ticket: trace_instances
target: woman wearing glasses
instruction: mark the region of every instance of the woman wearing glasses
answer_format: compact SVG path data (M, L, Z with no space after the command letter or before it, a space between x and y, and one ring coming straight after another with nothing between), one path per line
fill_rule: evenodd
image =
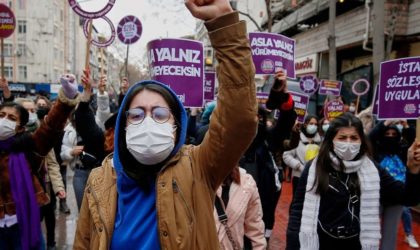
M219 245L213 217L213 208L216 189L237 164L240 157L251 142L255 134L257 126L257 117L253 66L244 23L239 21L238 14L233 12L228 0L215 0L211 1L189 0L186 5L193 15L205 21L211 41L216 52L220 66L218 73L220 88L217 107L213 114L208 134L200 146L184 146L187 118L184 108L174 93L164 85L154 81L147 81L138 83L129 89L121 105L116 124L114 154L107 157L101 167L93 170L88 181L77 227L74 249L218 249Z

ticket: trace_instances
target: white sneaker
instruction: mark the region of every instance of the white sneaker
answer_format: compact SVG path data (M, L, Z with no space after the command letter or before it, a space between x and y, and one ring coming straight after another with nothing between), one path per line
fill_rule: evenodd
M408 235L407 237L406 235L405 242L408 243L411 248L419 248L419 245L413 235Z

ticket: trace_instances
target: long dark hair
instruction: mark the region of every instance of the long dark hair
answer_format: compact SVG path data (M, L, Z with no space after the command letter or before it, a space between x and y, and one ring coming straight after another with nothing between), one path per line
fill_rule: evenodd
M369 142L366 137L363 130L363 126L361 121L351 113L345 113L331 121L329 128L325 134L324 142L321 145L316 164L316 175L314 185L312 188L316 188L316 193L321 194L325 193L328 189L329 181L329 174L334 170L332 166L332 161L330 157L330 153L334 154L334 146L333 141L338 131L342 128L354 127L358 134L361 139L361 145L359 154L356 156L355 160L360 159L364 155L371 156L371 148ZM359 188L359 183L356 175L352 175L350 179L350 187L352 186L357 189ZM341 170L344 170L344 166L342 160L339 158Z
M158 164L153 166L145 166L138 162L127 149L125 126L126 128L126 120L125 113L129 108L132 101L137 94L144 90L148 90L160 94L168 104L175 119L175 124L178 126L176 139L175 143L177 143L180 136L180 131L181 131L179 122L181 119L181 109L173 95L165 88L157 84L142 84L137 86L126 95L127 100L125 105L120 112L123 112L123 119L119 119L118 143L119 147L118 148L121 163L126 174L133 179L136 180L141 187L146 190L150 188L150 183L154 178L159 170L162 168L162 164Z

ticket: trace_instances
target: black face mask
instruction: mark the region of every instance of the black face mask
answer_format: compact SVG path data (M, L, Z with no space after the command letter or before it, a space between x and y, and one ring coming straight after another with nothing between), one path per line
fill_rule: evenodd
M400 137L394 137L396 136L392 137L386 136L382 138L382 147L387 150L385 151L392 152L397 152L399 148Z
M48 113L50 109L42 107L38 108L37 112L37 116L39 120L43 120L44 118Z

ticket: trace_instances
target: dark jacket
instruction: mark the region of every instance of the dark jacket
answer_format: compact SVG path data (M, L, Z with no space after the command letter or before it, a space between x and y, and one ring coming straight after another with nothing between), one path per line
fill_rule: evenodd
M94 156L96 159L95 163L89 160L83 161L83 155L81 156L81 160L84 165L83 168L93 168L99 166L102 162L105 156L104 147L105 140L103 131L97 124L95 120L95 115L91 107L89 102L81 102L75 112L76 126L76 130L79 137L80 135L81 141L77 143L84 146L84 152Z
M347 208L350 196L350 193L340 188L338 193L330 188L321 198L318 219L324 226L336 232L340 230L340 233L348 232L348 234L356 233L358 236L343 240L337 240L325 234L321 229L318 222L318 233L320 242L320 249L360 249L359 235L360 229L358 224L349 224L348 219L351 215ZM416 205L420 200L420 174L416 175L407 173L405 186L402 182L397 181L384 170L378 168L380 179L380 201L382 205L387 205L402 204L408 206ZM302 211L305 198L307 181L309 169L311 163L309 161L301 177L290 208L287 232L287 244L286 249L300 249L299 236L301 221ZM330 183L337 189L335 185L336 181L332 178L338 177L342 182L346 181L348 174L340 173L330 173ZM354 199L355 203L354 215L359 217L360 205L359 199ZM339 225L347 225L345 228L338 229ZM332 222L331 218L338 218Z

